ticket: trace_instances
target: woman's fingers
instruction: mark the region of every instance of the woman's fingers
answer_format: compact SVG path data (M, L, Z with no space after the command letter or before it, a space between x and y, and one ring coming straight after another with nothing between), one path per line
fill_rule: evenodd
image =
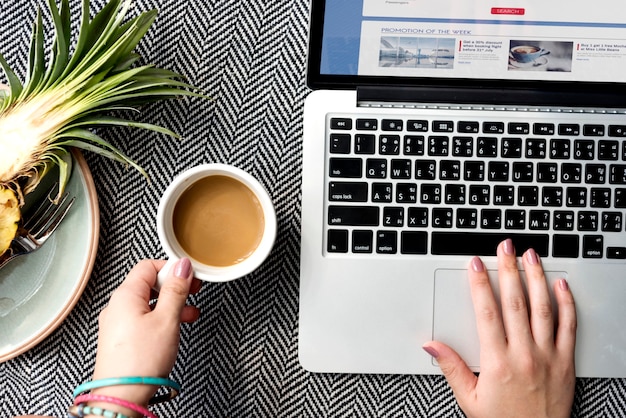
M530 324L534 341L540 347L548 348L554 346L554 319L549 290L545 275L538 254L532 249L528 249L522 257L522 261L526 275L527 284L530 308Z
M557 350L563 354L569 353L573 354L576 341L577 317L574 299L570 289L568 283L565 279L559 279L554 284L554 291L558 307L558 327L556 333L555 343Z
M501 349L505 347L506 341L503 325L499 308L493 293L487 272L484 265L479 257L474 257L470 263L470 267L468 271L471 294L476 318L476 322L480 345L487 352L493 349Z
M519 344L517 343L526 344L532 339L528 318L528 309L525 295L517 264L514 246L510 238L499 244L497 251L498 255L498 272L503 323L508 343Z

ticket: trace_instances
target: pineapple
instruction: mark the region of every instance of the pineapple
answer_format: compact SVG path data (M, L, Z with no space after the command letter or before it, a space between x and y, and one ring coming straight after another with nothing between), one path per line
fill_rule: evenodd
M32 33L27 74L23 84L1 54L0 63L9 85L8 89L0 89L0 220L0 256L7 248L15 232L15 209L12 205L17 201L20 207L24 204L24 196L36 188L41 179L52 166L59 166L59 186L58 197L62 195L70 174L71 160L70 148L74 147L96 153L133 167L146 176L145 170L89 128L97 126L130 126L154 131L176 137L175 133L161 126L133 121L112 115L112 112L134 109L144 103L186 95L204 97L194 87L183 81L181 76L174 72L139 63L140 56L133 51L156 19L157 10L143 12L132 18L126 18L133 0L110 0L91 20L89 14L90 0L82 0L82 15L77 38L71 54L70 11L69 0L62 0L59 8L55 0L48 0L49 11L54 23L55 35L51 50L46 55L41 10L38 10Z

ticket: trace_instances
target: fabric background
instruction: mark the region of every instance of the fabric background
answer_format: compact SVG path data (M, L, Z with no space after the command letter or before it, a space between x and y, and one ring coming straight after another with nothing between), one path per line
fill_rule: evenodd
M98 314L130 268L141 259L164 257L156 236L155 217L159 197L172 178L182 170L204 162L226 162L249 171L267 187L276 206L279 230L276 245L268 261L256 272L240 280L224 284L207 284L194 301L202 310L201 320L183 328L180 354L172 376L183 385L183 393L172 402L154 409L162 417L452 417L462 415L443 377L437 376L345 375L307 373L297 360L302 109L306 94L305 69L309 0L136 0L136 10L160 9L158 20L139 47L145 60L181 73L212 96L214 100L188 99L145 107L138 119L164 125L182 135L178 141L151 133L125 129L107 130L104 135L147 169L153 181L149 184L137 173L105 159L86 154L99 194L102 227L94 272L81 299L66 321L42 343L19 357L0 364L0 417L29 413L64 417L74 387L91 377L95 356ZM29 37L37 3L46 8L44 0L0 0L0 50L21 76L25 71ZM626 379L578 379L573 417L626 417ZM92 10L100 9L105 0L92 0ZM72 0L73 14L79 17L78 1Z

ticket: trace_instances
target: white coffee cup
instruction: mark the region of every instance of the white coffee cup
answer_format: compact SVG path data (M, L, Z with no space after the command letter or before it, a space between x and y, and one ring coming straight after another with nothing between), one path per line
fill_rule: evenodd
M264 187L250 174L233 166L222 164L204 164L190 169L177 176L167 188L161 198L157 214L157 233L163 248L168 257L168 263L160 270L156 287L157 291L163 284L168 272L180 258L185 257L190 259L194 272L194 276L202 280L212 282L223 282L233 280L244 276L256 270L266 259L273 247L277 230L275 210L270 197ZM210 176L224 176L235 180L246 186L254 195L259 202L264 220L263 231L258 245L248 256L233 264L224 266L215 266L203 263L186 252L179 242L174 231L174 211L179 200L185 191L200 180Z

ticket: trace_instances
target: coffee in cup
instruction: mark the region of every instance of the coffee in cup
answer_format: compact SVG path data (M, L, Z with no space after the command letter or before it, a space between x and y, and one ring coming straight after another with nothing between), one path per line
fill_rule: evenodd
M276 216L271 199L261 184L249 174L235 167L222 164L206 164L189 169L174 179L161 198L157 215L157 231L163 247L169 258L168 263L161 271L157 288L161 285L165 275L176 261L182 257L189 257L196 277L203 280L220 282L239 278L255 270L265 259L272 249L276 234Z
M519 45L510 49L510 52L514 60L521 63L527 63L532 62L542 56L550 53L550 51L541 48L537 46L529 45Z

